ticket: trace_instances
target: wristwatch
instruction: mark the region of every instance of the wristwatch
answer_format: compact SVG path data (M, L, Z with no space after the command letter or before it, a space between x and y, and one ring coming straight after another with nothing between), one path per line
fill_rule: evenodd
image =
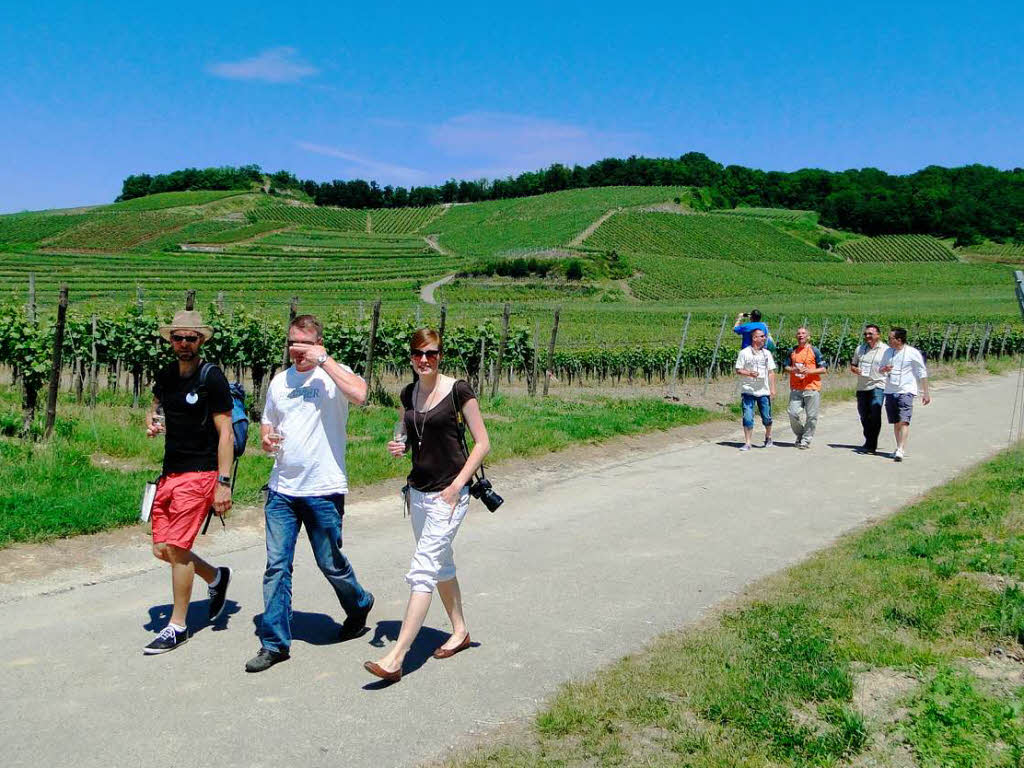
M326 352L316 357L316 362L318 366L322 366L327 360L328 356Z
M231 480L230 476L226 475L218 475L217 482L221 485L229 487L231 486Z

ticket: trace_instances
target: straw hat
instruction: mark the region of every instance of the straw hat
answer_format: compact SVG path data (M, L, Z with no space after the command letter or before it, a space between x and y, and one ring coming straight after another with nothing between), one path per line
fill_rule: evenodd
M171 323L167 325L163 325L159 327L159 333L165 339L170 341L170 335L172 331L185 330L192 330L202 335L204 339L208 339L212 336L214 332L212 327L204 324L201 314L197 311L180 310L175 313Z

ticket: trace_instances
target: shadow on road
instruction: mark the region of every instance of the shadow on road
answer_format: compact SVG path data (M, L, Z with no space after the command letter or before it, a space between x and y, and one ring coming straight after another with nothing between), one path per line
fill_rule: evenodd
M226 600L223 611L215 623L209 622L209 600L190 602L186 618L186 623L194 635L209 627L214 631L221 631L226 629L230 617L240 611L238 603L232 600ZM173 610L173 604L165 604L151 607L149 611L149 621L143 625L143 629L154 632L158 632L166 626Z
M405 658L403 665L403 677L415 672L431 657L434 651L448 639L449 633L430 627L423 627L418 634ZM372 638L369 642L371 646L383 648L385 639L393 642L397 640L401 626L401 622L396 620L378 622ZM377 690L388 687L392 684L380 679L362 686L364 690ZM471 642L470 647L478 647L481 643Z
M322 613L315 613L299 611L294 611L292 615L291 628L293 641L299 641L318 646L334 644L340 642L339 633L342 626L332 617ZM258 635L264 613L253 616L254 634Z

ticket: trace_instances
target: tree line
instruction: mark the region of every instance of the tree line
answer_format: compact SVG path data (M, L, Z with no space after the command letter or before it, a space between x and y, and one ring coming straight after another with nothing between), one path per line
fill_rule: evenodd
M548 168L503 179L449 180L440 185L408 188L358 179L323 182L300 180L285 170L268 176L272 188L301 190L317 204L350 208L385 208L473 202L523 197L570 189L607 186L685 186L699 188L693 204L706 210L741 206L776 207L817 211L824 226L866 234L925 234L956 238L958 245L970 245L985 237L998 241L1024 243L1024 168L1004 170L978 164L954 168L930 166L909 175L894 175L872 167L835 172L810 168L791 172L767 171L715 162L702 153L690 152L678 158L607 158L587 166L554 164ZM264 182L258 165L186 170L154 176L142 174L126 178L121 198L185 189L236 189Z

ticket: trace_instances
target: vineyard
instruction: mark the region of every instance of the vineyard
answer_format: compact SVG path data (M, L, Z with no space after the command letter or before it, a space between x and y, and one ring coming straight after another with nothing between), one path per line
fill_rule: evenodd
M807 220L816 223L818 218L817 212L803 210L775 208L739 207L734 209L717 209L711 212L716 215L738 216L777 221L788 221Z
M838 256L854 262L957 262L956 254L941 241L926 235L884 235L875 237L854 239L840 244L837 249Z
M46 247L58 249L81 249L115 251L127 249L167 231L179 228L194 220L196 216L182 209L138 212L130 215L120 214L93 214L77 227L65 231L43 243Z
M711 215L679 215L670 213L622 212L611 217L584 242L587 247L634 253L660 254L675 257L743 262L835 261L834 257L763 222L748 218Z
M94 218L87 214L54 214L50 215L31 213L0 216L0 246L30 246L60 234Z
M212 231L193 238L190 233L189 239L180 241L188 243L219 244L233 243L257 237L263 234L281 229L284 225L280 222L264 221L257 223L241 226L234 222L230 223L229 228L218 231Z
M765 289L765 278L759 267L748 264L697 258L669 258L659 255L630 255L631 263L639 272L626 281L633 296L642 300L668 300L683 301L695 298L709 298L755 294ZM801 286L781 276L771 280L771 292L776 293L798 293Z
M226 198L245 194L245 192L237 190L222 191L210 190L165 192L132 199L97 208L96 210L107 211L129 212L148 211L182 207L203 205Z
M370 212L370 232L384 234L406 234L427 231L428 226L432 226L435 219L444 214L447 209L443 206L432 206L420 208L375 209Z
M995 263L1016 264L1024 264L1024 243L1019 244L987 242L983 244L974 246L964 249L964 253L970 260Z
M369 213L365 210L325 208L320 208L305 206L271 205L255 209L249 213L249 218L252 223L264 221L281 222L287 224L299 224L304 226L358 232L366 232L369 227Z

